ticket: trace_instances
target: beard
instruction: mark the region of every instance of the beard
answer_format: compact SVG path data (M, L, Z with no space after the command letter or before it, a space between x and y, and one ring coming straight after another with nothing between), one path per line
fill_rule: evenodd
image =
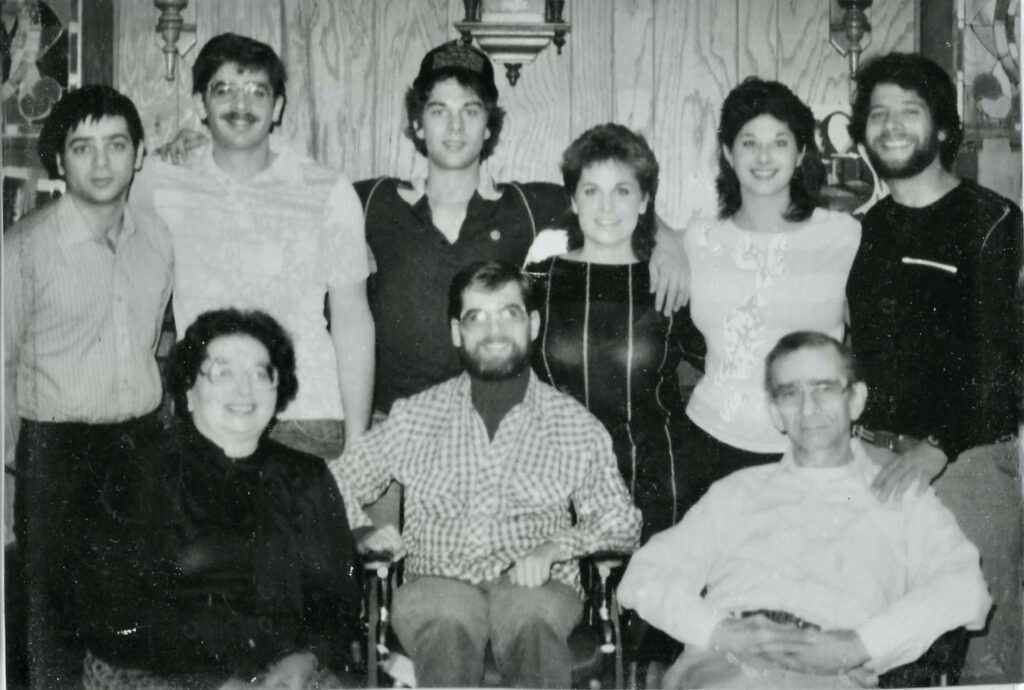
M929 135L922 144L916 147L908 158L902 161L888 161L881 158L870 145L865 146L870 162L880 176L884 179L905 179L913 177L928 168L939 154L940 144L938 129L932 128Z
M532 348L530 344L524 348L511 339L499 338L480 342L473 350L467 350L464 346L458 348L459 358L467 372L475 378L486 381L500 381L515 377L527 369L531 360ZM501 340L510 344L511 348L508 355L501 359L488 358L479 354L482 347L495 340Z

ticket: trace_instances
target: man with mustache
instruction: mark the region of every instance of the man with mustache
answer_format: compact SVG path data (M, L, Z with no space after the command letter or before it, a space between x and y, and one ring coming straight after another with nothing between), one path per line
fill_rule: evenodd
M1021 297L1022 211L1009 200L973 182L956 177L952 169L963 134L954 82L939 65L919 55L892 53L868 63L859 71L849 133L864 146L876 171L892 193L869 210L862 220L863 236L847 285L854 353L873 387L863 419L863 438L898 453L873 482L882 497L898 495L919 478L922 490L952 462L936 489L955 509L967 534L977 543L998 604L986 636L972 644L971 655L999 660L1012 678L1019 677L1021 646L1020 627L1021 509L1015 433L1021 420L1020 398L1024 340ZM979 677L972 682L1007 682Z
M489 643L506 686L569 688L572 662L566 638L583 610L577 558L601 550L630 551L638 544L641 519L620 476L607 430L576 400L539 381L529 366L532 345L540 326L528 275L509 263L475 263L456 274L449 290L448 309L451 338L466 369L462 374L394 404L389 416L329 465L342 492L353 529L364 531L361 550L390 550L400 557L408 550L404 582L394 597L393 624L398 638L414 662L419 687L474 687L483 681L485 647ZM402 535L392 525L367 533L373 523L360 507L378 498L393 478L405 486L405 519Z
M327 458L339 455L346 440L355 440L369 424L374 364L374 328L366 297L368 266L361 205L350 182L340 173L322 166L270 133L280 121L285 105L285 66L270 46L247 37L227 33L211 38L199 53L192 69L194 103L209 129L210 139L180 167L150 158L132 191L131 204L155 210L171 228L176 256L173 304L176 329L180 335L204 311L228 307L264 310L280 322L295 340L299 393L270 435L286 445ZM325 295L331 323L325 318Z

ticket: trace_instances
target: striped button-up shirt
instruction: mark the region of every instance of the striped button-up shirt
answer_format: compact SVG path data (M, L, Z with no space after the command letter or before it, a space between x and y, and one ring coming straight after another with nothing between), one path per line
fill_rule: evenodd
M371 524L361 506L377 498L394 478L406 487L403 536L408 552L406 576L442 576L473 582L496 579L503 571L544 542L553 542L567 558L552 566L552 578L580 590L577 557L602 550L633 551L638 543L641 518L620 476L607 431L577 401L540 382L531 372L524 399L504 416L492 441L471 400L469 375L464 374L410 398L396 401L389 417L329 465L345 499L352 527Z
M162 390L155 355L172 283L172 253L170 235L160 219L125 208L123 227L112 250L107 240L90 228L70 194L24 219L4 235L3 277L4 311L5 422L7 459L11 460L17 417L38 421L102 423L119 422L149 412L159 404Z

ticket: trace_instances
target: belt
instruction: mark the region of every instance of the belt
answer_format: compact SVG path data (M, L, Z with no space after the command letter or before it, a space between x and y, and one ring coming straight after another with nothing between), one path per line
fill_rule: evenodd
M898 453L902 452L921 443L921 439L909 435L883 430L868 429L856 423L852 429L853 436L873 445Z
M777 610L760 609L756 610L746 611L740 613L741 618L746 618L754 616L762 616L767 618L773 622L784 625L791 625L799 628L806 629L821 630L820 626L805 620L789 612Z

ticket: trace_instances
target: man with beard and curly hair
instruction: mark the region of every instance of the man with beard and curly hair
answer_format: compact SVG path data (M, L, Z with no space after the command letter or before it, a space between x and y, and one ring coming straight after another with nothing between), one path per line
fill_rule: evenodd
M847 284L854 352L873 388L862 421L861 437L898 453L874 480L881 497L896 496L919 480L921 488L945 471L935 489L957 514L966 533L978 545L997 605L984 637L971 643L963 682L1010 682L1021 677L1020 582L1022 551L1020 479L1015 435L1021 420L1022 308L1021 298L1022 218L1020 209L1009 200L953 173L953 166L963 135L954 82L939 65L919 55L892 53L865 64L858 74L850 131L892 193L869 210L862 220L862 241Z

